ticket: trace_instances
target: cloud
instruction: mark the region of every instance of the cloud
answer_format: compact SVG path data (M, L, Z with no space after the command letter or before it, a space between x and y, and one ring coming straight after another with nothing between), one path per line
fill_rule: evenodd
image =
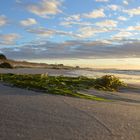
M94 23L96 24L96 26L109 28L116 27L117 27L118 22L113 20L107 20L103 21Z
M11 33L9 34L0 34L0 45L14 45L16 40L21 37L20 36L20 35L15 33Z
M94 0L97 2L109 2L109 0Z
M135 25L137 26L127 26L129 27L125 30L130 31L140 31L140 25Z
M61 22L60 25L70 27L70 26L75 24L76 26L76 24L79 25L84 23L79 21L81 21L81 15L79 14L74 14L76 15L72 15L65 17L67 18L62 19L65 20Z
M16 0L16 3L20 3L18 4L22 3L22 0Z
M135 16L140 15L140 7L135 8L126 10L123 10L123 11L131 16Z
M27 29L27 32L38 35L41 37L51 37L57 35L62 35L72 37L77 37L76 34L71 33L73 32L67 32L59 30L49 29L41 27L39 28L37 28Z
M123 16L119 16L118 19L119 20L124 21L129 20L127 18Z
M43 28L44 27L37 28L27 29L27 32L37 35L41 37L47 37L49 38L57 35L62 36L67 36L73 38L80 39L84 39L89 38L95 36L95 35L100 33L107 32L111 31L111 30L104 28L100 28L88 26L84 26L86 27L80 27L77 31L73 33L74 32L68 32L60 30L51 29Z
M60 25L69 26L74 25L72 24L83 25L91 25L91 23L87 22L80 21L83 19L81 18L101 18L106 17L105 12L104 14L104 9L95 9L97 10L93 10L92 12L87 13L77 14L71 15L63 19L65 20L61 22Z
M79 35L77 35L81 38L87 38L95 36L97 34L105 32L109 32L109 30L105 28L100 28L99 30L99 28L87 26L88 27L81 27L79 30Z
M92 41L74 40L71 40L67 41L59 43L47 41L43 43L36 44L24 45L20 47L16 48L1 48L1 51L5 54L10 58L19 59L30 59L28 60L37 59L54 59L52 58L61 59L65 59L67 58L74 59L81 58L79 59L98 58L104 58L102 59L109 58L132 58L137 57L135 58L140 58L140 41L132 41L131 39L131 44L129 41L125 43L118 45L111 45L110 43L106 43L103 41Z
M135 34L127 31L120 31L120 32L112 36L113 39L117 39L120 40L124 38L127 38L134 35Z
M52 15L55 15L61 12L63 12L59 9L61 5L62 4L60 0L43 0L40 2L35 4L31 4L27 6L28 11L29 11L34 14L44 18L48 17Z
M30 28L26 29L27 32L37 35L40 37L48 37L48 38L56 36L66 36L72 38L79 39L83 39L90 38L96 35L97 34L106 32L110 32L114 30L108 28L102 27L91 27L95 24L88 22L62 22L63 23L59 23L61 24L59 25L68 26L75 24L80 25L80 27L78 27L78 28L75 32L67 31L52 29L42 27L34 28Z
M90 26L95 24L91 23L92 22L86 22L72 21L64 21L59 24L62 26L72 27L72 25L86 26Z
M2 15L0 15L0 26L5 26L8 22L8 18L7 20L6 16Z
M128 3L129 5L128 0L124 0L123 3L123 4L128 5Z
M90 19L94 18L92 19L97 18L101 18L106 17L105 12L104 14L104 9L97 9L95 10L91 11L93 12L78 14L72 15L65 18L64 17L64 21L61 22L60 25L70 27L73 25L77 25L86 26L93 25L93 23L81 21L83 17L84 18L88 18Z
M83 17L88 18L102 18L106 16L104 12L104 9L99 9L95 10L91 11L93 12L83 14Z
M120 6L112 4L113 5L108 5L108 9L109 8L114 11L116 11L120 9Z
M27 32L35 34L40 36L49 37L53 35L54 35L54 31L49 29L47 29L40 27L41 28L37 28L27 29Z
M81 15L80 14L76 14L74 15L69 16L66 18L63 19L66 21L80 21L81 19Z
M36 20L32 18L30 18L20 21L20 24L23 26L29 26L37 24L37 21Z

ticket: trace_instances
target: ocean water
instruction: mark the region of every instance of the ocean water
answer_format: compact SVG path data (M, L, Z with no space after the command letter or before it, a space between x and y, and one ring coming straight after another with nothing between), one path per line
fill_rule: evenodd
M88 69L72 70L67 70L47 69L31 68L21 68L17 69L0 69L0 73L8 73L25 74L37 74L48 73L50 75L56 75L73 76L85 76L95 78L100 77L104 75L114 75L118 77L123 81L127 83L135 84L140 85L140 70L121 70L107 69L103 70L105 69Z
M100 77L104 75L114 75L118 77L123 81L126 83L132 84L136 84L140 85L140 70L113 70L110 69L106 70L74 70L70 72L71 74L76 76L80 76L80 75L89 77L96 78Z

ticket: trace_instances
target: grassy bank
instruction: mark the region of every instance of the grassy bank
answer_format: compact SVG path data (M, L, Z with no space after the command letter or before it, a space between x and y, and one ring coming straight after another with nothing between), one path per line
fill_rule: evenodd
M18 87L29 89L37 90L52 94L60 95L69 96L87 99L96 100L100 101L104 100L103 98L99 98L95 96L90 95L81 93L78 91L93 88L94 88L102 90L107 90L112 91L116 90L120 87L123 86L123 83L117 78L113 76L105 76L101 78L95 79L84 77L73 77L55 76L49 76L45 74L40 75L40 74L31 75L31 74L26 75L8 74L0 74L0 80Z

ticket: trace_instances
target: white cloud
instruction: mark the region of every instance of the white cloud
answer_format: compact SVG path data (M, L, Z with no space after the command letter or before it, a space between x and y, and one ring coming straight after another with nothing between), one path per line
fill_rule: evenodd
M3 26L7 24L8 23L8 19L3 15L0 15L0 26Z
M27 6L27 8L30 12L39 16L42 17L46 18L47 17L51 15L55 15L61 12L62 11L58 8L61 6L61 1L55 0L42 0L42 1L36 4L31 4Z
M119 16L118 19L119 20L124 21L129 20L127 18L123 16Z
M81 15L80 14L77 14L69 16L66 18L64 18L64 20L69 21L80 21L81 19Z
M15 33L12 33L8 34L0 34L0 45L13 45L18 38L20 38L20 35Z
M81 38L88 38L94 36L99 33L108 32L109 30L105 28L100 28L100 29L88 26L89 27L83 27L79 29L79 35L77 35Z
M97 2L108 2L110 0L94 0Z
M53 35L54 33L54 31L52 30L47 29L43 28L39 27L41 28L38 28L28 29L27 32L35 34L40 36L49 37Z
M86 22L82 21L82 18L101 18L106 16L104 12L104 9L95 9L97 10L93 10L92 12L80 14L77 14L69 16L66 18L63 19L65 20L61 22L60 25L70 27L73 25L77 25L86 26L94 25L94 24L90 22Z
M140 7L135 8L126 10L123 10L124 12L129 14L130 16L139 15L140 15Z
M41 37L51 37L57 35L62 35L72 37L77 37L76 34L71 33L73 32L67 32L59 30L51 29L49 29L41 27L39 28L28 29L27 32L35 34Z
M119 22L112 20L104 20L106 21L96 22L96 26L109 28L116 27L117 27L117 23Z
M123 4L128 5L129 4L127 0L124 0L123 3Z
M79 33L80 31L79 37L82 38L88 38L95 35L97 33L97 29L93 29L92 27L82 27L84 28L80 28Z
M22 0L16 0L16 3L22 3Z
M114 11L116 11L120 9L120 6L116 5L115 5L111 4L113 5L108 5L108 9L109 8Z
M75 15L71 15L63 19L65 21L61 21L60 25L63 26L71 27L73 25L81 25L86 23L80 22L81 20L81 15L79 14L73 14Z
M77 14L69 16L66 18L64 18L64 21L59 24L66 26L71 26L72 24L83 25L91 25L91 23L87 22L81 22L82 18L101 18L106 17L105 12L104 14L104 9L95 9L97 10L93 10L92 12L80 14Z
M86 22L72 21L64 21L60 23L61 26L65 26L70 27L73 25L87 26L93 25L94 24L90 22Z
M80 27L78 31L77 29L77 31L73 33L74 32L68 32L60 30L51 29L43 28L44 27L37 28L27 29L27 32L37 35L40 37L49 37L49 38L57 35L62 36L67 36L73 38L79 39L83 38L81 39L89 38L95 35L100 33L112 31L106 28L100 28L88 26L85 27Z
M32 18L28 18L28 19L20 21L20 24L23 26L29 26L37 24L37 21L36 20Z
M140 25L136 25L138 26L129 26L127 29L127 31L140 31Z
M83 17L88 18L102 18L106 16L104 12L104 9L96 9L98 10L93 10L93 11L89 13L83 14Z
M135 35L133 33L126 31L120 31L120 32L113 36L112 37L113 39L117 39L120 40L124 38L125 38Z

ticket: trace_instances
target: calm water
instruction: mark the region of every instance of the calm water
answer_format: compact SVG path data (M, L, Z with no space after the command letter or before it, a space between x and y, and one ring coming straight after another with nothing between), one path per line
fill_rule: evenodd
M31 68L21 68L19 69L0 69L0 73L8 73L25 74L37 74L48 73L50 75L57 75L74 76L82 76L80 75L90 77L96 78L94 77L100 77L107 74L115 75L117 76L127 83L131 83L138 84L140 85L140 70L110 70L112 69L108 70L63 70L47 69Z

